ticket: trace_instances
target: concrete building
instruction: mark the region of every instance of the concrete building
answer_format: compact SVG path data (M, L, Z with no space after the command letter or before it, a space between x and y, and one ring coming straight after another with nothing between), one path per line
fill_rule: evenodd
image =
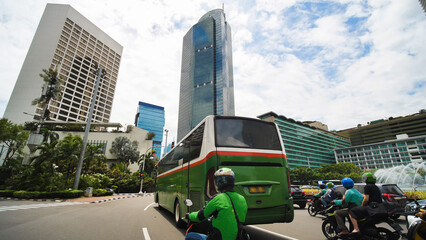
M226 20L225 15L222 9L216 9L205 14L187 33L184 37L183 42L181 76L179 105L178 128L177 141L179 142L186 134L208 115L222 115L235 116L232 52L231 28Z
M163 133L165 122L165 114L164 107L159 106L143 102L139 102L135 122L135 126L142 129L146 130L149 132L155 133L155 137L153 139L153 147L155 150L158 157L162 156L162 151Z
M406 134L410 137L414 137L419 136L426 135L426 112L422 111L418 113L403 117L390 118L386 120L385 119L381 119L369 122L367 126L359 126L354 128L343 130L337 131L338 134L345 136L350 138L351 145L354 146L379 143L390 140L394 140L396 135Z
M334 149L337 148L350 147L350 142L348 138L335 133L324 130L322 124L320 129L309 125L272 112L259 115L258 118L267 121L273 122L277 124L282 138L286 153L289 167L294 168L299 166L304 167L317 168L324 164L335 164L336 162L334 154Z
M353 146L354 147L339 148L334 150L335 156L337 163L350 163L354 164L363 170L369 169L386 168L426 161L426 135L413 137L410 137L406 134L396 135L396 139L377 143Z
M87 119L94 90L96 75L92 73L99 67L106 70L107 74L101 81L94 109L93 122L109 122L114 96L123 47L69 5L59 4L47 4L29 49L10 98L3 117L7 118L13 122L21 124L27 121L32 121L42 114L42 109L38 106L32 106L31 102L42 95L43 80L39 75L43 69L58 68L59 74L66 81L63 86L62 99L58 101L51 101L48 106L51 120L83 122ZM26 116L23 112L29 113Z

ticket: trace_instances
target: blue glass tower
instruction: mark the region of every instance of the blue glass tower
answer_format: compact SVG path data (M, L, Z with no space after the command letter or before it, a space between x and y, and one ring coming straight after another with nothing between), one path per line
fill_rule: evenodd
M159 106L143 102L139 102L138 109L136 116L135 122L135 126L151 132L155 133L155 137L153 139L153 148L156 152L156 156L160 157L162 148L161 149L163 138L163 131L165 123L165 114L164 107Z
M178 129L177 139L179 141L193 128L208 115L224 115L231 116L235 115L232 52L231 29L225 18L225 15L222 9L216 9L207 13L188 31L183 40L180 92L179 106Z

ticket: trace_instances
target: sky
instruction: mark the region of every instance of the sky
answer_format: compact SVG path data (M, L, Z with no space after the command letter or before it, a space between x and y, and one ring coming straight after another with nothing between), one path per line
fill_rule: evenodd
M104 0L45 1L41 0L0 0L0 63L0 117L3 114L41 17L47 3L69 4L124 47L110 121L128 125L133 125L139 100L164 107L166 121L165 128L169 130L168 143L176 139L177 127L181 62L183 37L194 24L208 11L224 7L227 22L231 25L232 34L235 110L237 116L255 117L270 111L300 121L319 121L328 125L329 130L340 130L366 124L374 120L413 114L426 107L426 16L417 0L346 0L326 1L272 0L202 0L124 0L120 1Z

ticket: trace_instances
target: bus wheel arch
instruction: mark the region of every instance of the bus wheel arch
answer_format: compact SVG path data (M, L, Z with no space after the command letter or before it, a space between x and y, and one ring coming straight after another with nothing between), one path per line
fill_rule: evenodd
M185 223L184 225L185 222L182 220L180 208L180 203L178 198L176 198L174 206L174 215L175 223L178 228L180 228L184 227Z

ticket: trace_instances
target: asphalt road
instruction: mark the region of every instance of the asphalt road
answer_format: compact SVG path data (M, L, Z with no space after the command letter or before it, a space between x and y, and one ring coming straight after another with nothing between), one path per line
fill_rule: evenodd
M172 214L164 210L160 210L154 202L152 196L122 199L100 203L69 202L59 203L0 200L0 239L41 239L45 240L54 239L89 239L152 240L167 240L184 239L185 229L179 229L174 226ZM254 240L263 239L292 239L310 240L325 239L321 231L322 220L318 217L310 217L305 209L299 209L295 208L295 220L291 223L283 223L249 226L248 230Z

